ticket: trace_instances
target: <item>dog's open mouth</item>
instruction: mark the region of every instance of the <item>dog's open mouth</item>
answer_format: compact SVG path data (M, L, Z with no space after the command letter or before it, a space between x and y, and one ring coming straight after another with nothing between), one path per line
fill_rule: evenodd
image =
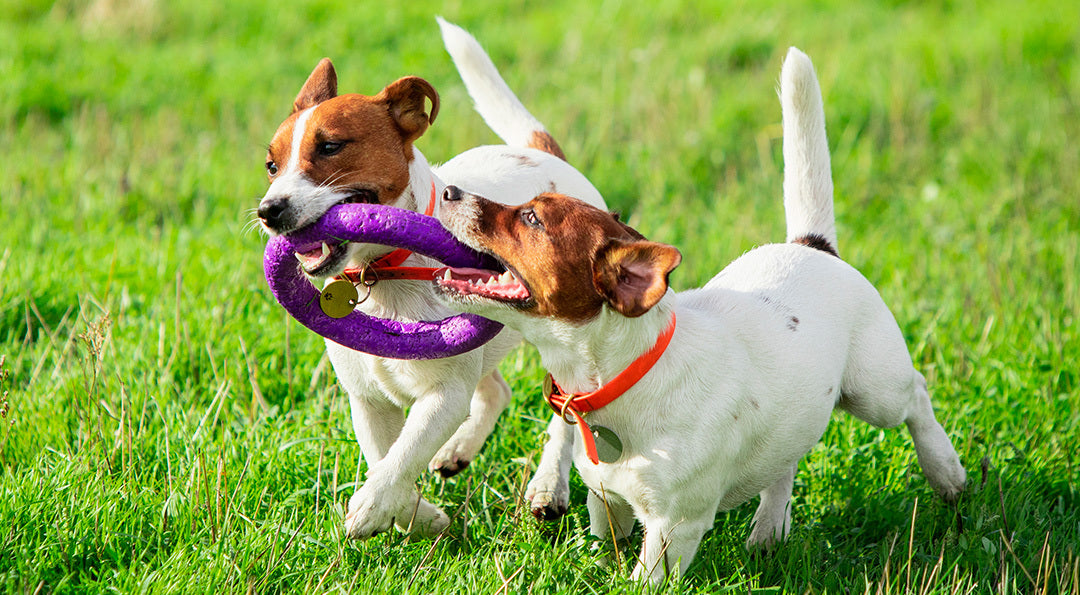
M482 269L446 267L437 272L435 279L437 284L444 292L457 294L459 297L474 296L517 305L529 302L531 298L531 293L525 284L515 272L508 268L500 272Z
M305 273L312 276L319 276L332 268L342 261L347 255L347 241L332 246L323 241L320 246L308 251L296 252L295 255Z
M348 253L348 242L341 241L331 245L324 241L319 245L305 251L299 251L295 254L305 273L314 277L324 276L341 263ZM336 204L379 204L378 194L374 190L363 188L347 189L348 194Z

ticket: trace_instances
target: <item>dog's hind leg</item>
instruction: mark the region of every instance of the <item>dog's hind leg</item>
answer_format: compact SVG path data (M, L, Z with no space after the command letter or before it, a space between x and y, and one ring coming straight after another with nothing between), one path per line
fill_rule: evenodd
M878 427L894 427L903 423L907 425L913 440L920 465L933 489L946 501L954 502L966 486L966 473L949 438L935 417L925 379L913 367L901 334L893 318L886 310L878 319L876 324L869 324L852 346L841 387L840 407L859 418Z
M791 470L775 483L760 494L760 502L752 521L752 530L746 544L748 549L754 549L759 547L770 548L777 542L786 540L791 527L791 496L795 474L797 470L797 464L792 466Z
M482 378L478 384L471 399L469 416L448 441L443 445L430 462L429 468L445 478L453 476L465 468L475 459L488 435L493 431L498 418L511 399L511 389L497 369Z
M935 418L925 380L922 375L916 372L915 391L911 410L905 421L914 442L919 463L930 484L939 495L948 502L955 502L966 485L966 473L961 464L951 442L940 424Z

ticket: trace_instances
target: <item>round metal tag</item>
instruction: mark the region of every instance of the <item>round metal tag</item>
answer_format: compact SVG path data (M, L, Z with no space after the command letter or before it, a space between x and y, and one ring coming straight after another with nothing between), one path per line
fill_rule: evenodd
M357 289L351 282L344 280L336 280L327 285L320 294L319 305L324 314L333 318L343 318L352 313L357 303L358 295Z
M544 376L542 387L543 395L546 399L550 397L553 393L553 387L554 383L552 375L548 373Z
M623 446L621 441L614 431L608 428L601 426L591 426L591 431L595 441L597 451L597 455L600 461L606 463L613 463L621 457L623 450Z

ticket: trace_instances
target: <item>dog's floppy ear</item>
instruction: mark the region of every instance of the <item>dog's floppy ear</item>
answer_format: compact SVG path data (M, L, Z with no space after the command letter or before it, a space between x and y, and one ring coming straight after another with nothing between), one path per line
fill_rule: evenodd
M374 99L388 103L391 115L404 134L404 139L410 143L423 134L429 125L434 122L439 110L439 97L433 86L424 79L413 76L406 76L392 83L382 90ZM432 104L430 115L425 111L426 104L425 98L430 100Z
M337 96L337 79L336 72L329 58L323 58L309 76L294 101L294 113L300 111Z
M593 266L593 282L596 289L612 308L628 317L639 317L655 305L667 291L669 273L681 263L681 253L675 248L665 244L643 240L625 240L613 238L599 248Z

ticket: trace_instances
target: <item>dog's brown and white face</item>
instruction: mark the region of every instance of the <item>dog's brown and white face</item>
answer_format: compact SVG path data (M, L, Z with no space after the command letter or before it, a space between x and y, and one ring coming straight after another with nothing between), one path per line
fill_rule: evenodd
M503 271L447 268L436 282L443 296L459 308L513 325L514 316L544 317L579 324L595 318L606 304L627 317L638 317L650 309L667 291L669 273L681 262L681 254L674 247L649 241L612 214L565 195L545 193L520 206L506 206L463 191L451 185L444 194L439 216L448 229L466 245L495 257L506 267Z
M331 206L343 203L398 204L409 185L414 141L423 134L436 117L439 105L438 95L431 85L419 77L403 77L372 97L355 94L337 96L337 76L329 59L323 59L310 75L295 99L292 113L279 127L268 148L266 169L270 185L257 210L262 226L272 235L287 234L317 221ZM324 244L321 249L298 257L306 273L321 278L338 273L348 261L365 257L357 244L330 246ZM433 104L429 115L426 110L426 99Z

